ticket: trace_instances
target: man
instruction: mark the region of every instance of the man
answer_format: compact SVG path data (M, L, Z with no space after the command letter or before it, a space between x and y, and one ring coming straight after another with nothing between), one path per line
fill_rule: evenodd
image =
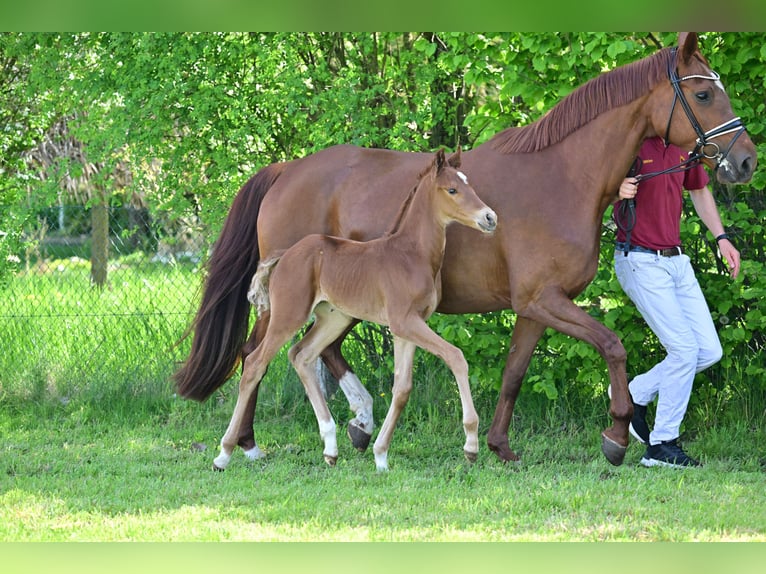
M666 146L661 137L646 139L639 152L636 177L626 177L619 189L619 202L614 209L614 217L618 224L617 242L614 261L616 275L621 285L667 352L666 357L647 372L635 376L628 386L635 409L629 430L636 439L648 446L640 462L645 466L695 467L701 464L686 454L679 443L680 426L685 415L695 374L718 362L723 353L712 318L688 257L681 251L680 224L684 189L688 191L696 212L713 236L733 278L740 272L740 255L725 232L718 210L708 184L709 178L701 164L689 169L655 176L646 176L686 162L689 154L672 145ZM656 399L657 405L654 425L651 430L646 420L647 404ZM631 215L632 229L628 230L624 220L625 213ZM623 203L633 201L634 214L629 213Z

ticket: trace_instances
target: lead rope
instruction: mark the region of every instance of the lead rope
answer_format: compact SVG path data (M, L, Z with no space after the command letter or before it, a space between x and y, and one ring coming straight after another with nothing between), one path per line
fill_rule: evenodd
M641 169L642 161L639 155L635 158L626 178L636 178L636 186L642 181L666 174L687 171L697 165L702 155L696 151L690 154L689 158L679 164L660 171L643 174L636 173ZM626 237L623 253L626 257L630 249L630 244L631 234L637 220L635 205L635 198L621 201L616 220L617 227L625 233Z

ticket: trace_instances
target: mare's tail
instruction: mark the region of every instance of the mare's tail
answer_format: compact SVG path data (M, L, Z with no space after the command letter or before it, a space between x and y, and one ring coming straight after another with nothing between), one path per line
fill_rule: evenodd
M184 337L194 332L191 350L188 359L173 376L178 393L185 398L204 401L233 374L241 359L241 349L247 338L250 307L246 294L260 258L257 234L257 219L263 198L282 172L286 163L276 163L263 168L247 181L235 197L208 263L208 271L204 286L201 304L194 320Z

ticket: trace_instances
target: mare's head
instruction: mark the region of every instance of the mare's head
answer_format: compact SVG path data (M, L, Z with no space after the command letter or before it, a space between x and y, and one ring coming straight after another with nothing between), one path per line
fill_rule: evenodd
M458 169L461 162L459 150L447 159L443 150L438 151L428 169L422 174L417 193L424 191L423 187L428 187L431 195L431 201L432 207L443 222L448 223L454 221L487 233L493 232L497 224L497 214L481 200L468 182L466 175Z
M680 33L678 45L668 67L669 83L661 85L662 96L658 98L652 114L652 122L655 133L685 150L693 150L702 156L702 161L715 170L718 180L723 183L745 183L751 179L756 165L756 149L739 118L734 115L729 98L717 73L712 71L707 61L699 51L697 34L692 33Z

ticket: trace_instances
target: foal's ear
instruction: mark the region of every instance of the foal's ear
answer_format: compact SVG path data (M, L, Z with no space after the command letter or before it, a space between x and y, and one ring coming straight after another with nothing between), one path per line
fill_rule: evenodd
M683 62L689 62L690 58L698 51L698 37L697 33L691 32L679 32L679 51Z
M451 155L447 160L448 165L456 169L460 167L461 163L461 148L457 148L456 152Z
M443 169L446 162L444 151L443 149L439 149L435 156L433 164L436 173L440 172Z

